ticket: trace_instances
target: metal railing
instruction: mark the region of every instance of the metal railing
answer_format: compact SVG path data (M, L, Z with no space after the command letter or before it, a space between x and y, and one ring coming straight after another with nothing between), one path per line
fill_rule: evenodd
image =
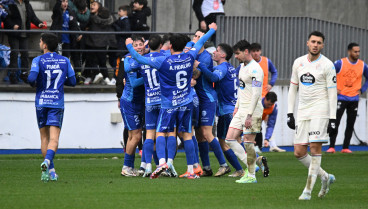
M262 54L271 59L278 71L278 80L289 80L291 75L291 70L293 62L296 58L301 56L307 53L307 48L306 43L308 34L315 30L321 31L326 37L322 53L332 61L334 61L347 56L347 45L351 42L357 42L361 47L361 59L368 61L368 48L366 47L368 42L368 30L341 24L316 19L307 17L255 17L217 16L218 29L216 39L216 43L220 43L224 42L232 45L242 39L247 39L250 43L257 42L262 45ZM233 58L232 63L238 66L238 62Z

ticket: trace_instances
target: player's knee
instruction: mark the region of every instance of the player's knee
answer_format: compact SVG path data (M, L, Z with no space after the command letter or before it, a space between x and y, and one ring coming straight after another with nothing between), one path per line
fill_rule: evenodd
M300 158L306 155L306 153L303 153L299 151L294 151L294 155L296 158Z

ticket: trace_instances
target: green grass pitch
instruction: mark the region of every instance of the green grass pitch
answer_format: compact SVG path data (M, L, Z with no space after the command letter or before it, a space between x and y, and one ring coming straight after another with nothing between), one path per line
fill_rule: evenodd
M270 167L270 176L265 178L257 172L258 184L236 184L235 179L226 176L218 178L214 177L205 177L193 180L161 177L153 180L140 177L122 177L120 173L122 164L122 156L117 154L56 155L55 164L60 181L44 183L40 181L40 164L42 160L40 155L0 155L0 208L136 208L274 208L368 208L368 152L356 152L352 154L324 154L322 160L322 166L328 172L335 174L337 181L332 186L327 196L323 200L317 197L321 184L318 178L313 192L311 201L299 201L298 198L305 186L308 170L294 158L292 153L263 153L268 159ZM186 170L186 161L184 153L179 153L175 161L176 169L180 175ZM214 171L219 168L213 153L210 152L211 164ZM138 168L140 159L136 159L135 164ZM114 155L120 158L114 160Z

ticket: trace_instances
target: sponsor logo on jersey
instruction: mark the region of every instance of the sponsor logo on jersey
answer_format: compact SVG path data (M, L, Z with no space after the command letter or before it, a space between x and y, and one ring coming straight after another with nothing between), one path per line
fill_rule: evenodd
M245 84L241 79L239 82L239 88L243 90L245 86Z
M257 81L255 77L252 77L252 87L262 87L262 83L263 82Z
M309 131L309 136L316 135L320 135L320 131L311 131L310 133Z
M305 74L303 74L300 78L300 80L303 85L308 86L313 85L315 82L315 77L311 74L309 72Z

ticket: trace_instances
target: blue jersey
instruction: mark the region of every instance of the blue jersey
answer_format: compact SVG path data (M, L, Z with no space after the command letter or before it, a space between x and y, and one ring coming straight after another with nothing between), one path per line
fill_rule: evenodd
M239 86L239 82L238 73L234 67L229 63L228 62L224 62L214 68L214 73L221 75L223 75L223 78L219 80L219 81L215 83L215 87L217 94L218 98L219 114L221 116L229 113L233 113L237 99L237 90Z
M217 101L217 95L215 90L213 87L213 83L207 79L201 74L197 80L197 84L195 86L196 92L200 101L207 101L212 102ZM212 72L213 70L213 63L211 54L205 50L202 53L197 56L197 59L200 63L205 64L208 69Z
M154 105L161 104L161 96L160 83L158 70L148 65L141 64L140 67L140 74L143 76L145 88L145 93L146 97L145 101L146 105ZM163 53L153 52L150 53L143 56L148 57L154 57L165 56Z
M193 70L193 64L196 56L200 48L203 46L204 42L208 40L215 31L216 30L210 29L196 44L188 53L184 53L176 54L168 56L160 57L145 57L141 56L136 52L131 44L128 44L127 47L129 51L136 60L140 63L149 65L155 68L159 71L159 75L161 91L161 108L171 108L183 106L192 102L193 97L192 97L190 84L192 76Z
M214 67L213 73L208 69L205 64L201 63L199 64L198 69L201 70L202 74L205 78L207 80L211 82L215 82L215 89L217 94L218 100L219 115L221 116L226 114L233 113L234 109L237 99L237 90L239 86L239 82L238 75L239 71L233 67L230 63L224 62L219 65Z
M125 73L125 80L126 82L121 99L131 102L141 102L144 97L144 94L143 79L140 74L137 70L140 66L140 64L133 59L128 57L127 56L124 60L124 65L125 71L128 71L128 73ZM136 69L134 70L126 70L128 69Z
M36 107L62 108L64 108L64 84L68 77L71 77L75 75L74 71L70 63L69 59L54 52L52 53L46 53L37 57L33 59L31 68L31 72L37 73L37 86L35 102Z

